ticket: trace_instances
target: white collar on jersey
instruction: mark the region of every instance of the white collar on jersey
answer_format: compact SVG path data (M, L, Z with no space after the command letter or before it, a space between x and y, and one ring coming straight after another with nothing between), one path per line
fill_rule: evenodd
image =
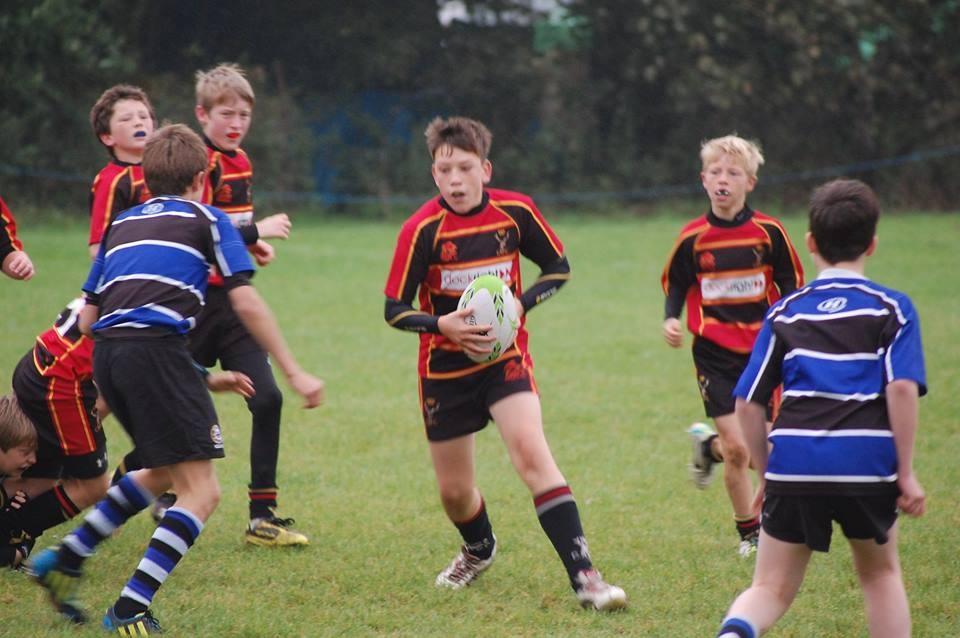
M866 275L850 270L841 268L829 267L831 268L826 268L819 272L816 279L832 279L836 278L847 279L867 279Z

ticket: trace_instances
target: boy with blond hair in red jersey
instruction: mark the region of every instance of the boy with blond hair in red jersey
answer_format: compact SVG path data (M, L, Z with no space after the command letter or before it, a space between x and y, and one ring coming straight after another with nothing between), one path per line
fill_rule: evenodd
M493 135L480 121L459 117L433 120L426 129L427 146L433 162L431 171L440 195L426 202L401 228L385 290L385 318L390 326L420 335L419 379L422 414L443 508L464 541L459 551L434 582L439 587L461 590L491 566L499 547L475 478L475 434L494 420L517 472L531 494L539 522L561 560L580 605L602 611L625 607L627 598L622 588L606 583L594 567L572 491L557 466L544 435L540 403L527 344L525 314L549 298L569 279L570 268L561 242L531 199L523 194L485 187L493 174L488 154ZM492 362L477 363L468 356L490 354L493 338L486 333L492 326L471 324L471 309L457 310L457 299L473 278L490 273L502 278L513 291L522 320L515 342ZM520 262L521 254L536 263L542 272L528 289L522 290Z
M219 273L214 272L211 276L206 305L190 338L191 353L196 361L210 368L219 360L222 369L241 371L251 378L257 393L246 401L252 417L250 452L251 478L248 491L250 520L245 533L245 542L256 545L271 547L308 545L308 536L290 528L295 520L278 516L276 512L278 495L277 474L283 396L276 382L266 353L249 333L231 307ZM209 70L197 72L195 114L202 128L208 158L207 171L201 201L216 206L226 213L259 265L266 265L274 258L274 250L264 239L288 239L291 224L287 214L277 213L255 222L252 195L253 166L241 145L251 125L255 97L253 89L239 65L221 64Z
M759 503L749 475L750 455L735 412L733 389L746 364L765 314L770 305L803 284L803 268L786 232L778 220L748 207L746 199L757 183L757 172L764 159L757 144L734 135L704 141L700 153L702 164L701 181L710 201L710 210L684 226L668 258L661 280L666 297L663 336L668 345L678 349L682 344L681 313L687 305L687 327L694 336L692 349L697 379L706 414L715 421L716 431L705 423L696 423L688 429L694 449L690 470L696 487L703 489L709 484L714 463L724 462L724 484L734 510L735 523L740 539L738 552L743 558L755 554L759 535Z

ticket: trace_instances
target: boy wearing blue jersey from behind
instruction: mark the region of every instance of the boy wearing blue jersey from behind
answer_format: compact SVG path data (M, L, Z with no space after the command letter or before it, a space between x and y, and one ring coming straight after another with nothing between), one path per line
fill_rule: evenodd
M735 389L737 414L765 489L761 533L753 584L734 601L717 636L724 638L754 638L765 632L786 612L800 586L812 552L829 550L833 521L837 521L851 546L854 563L865 599L870 637L902 638L910 635L910 614L898 558L896 518L899 510L916 517L925 513L925 494L913 471L913 449L918 420L918 397L927 392L918 316L907 295L872 282L864 276L865 259L875 251L879 207L872 189L857 180L836 180L819 187L812 196L806 242L819 274L816 280L780 301L767 315L748 364ZM765 407L775 387L783 383L782 407L768 438L765 427Z
M206 153L202 140L185 125L173 125L160 129L146 144L143 163L148 189L157 196L116 216L104 237L84 288L86 302L80 317L80 330L95 337L93 372L100 393L135 444L145 469L125 474L87 515L82 525L66 536L61 546L40 552L28 567L34 578L46 589L59 613L77 623L86 621L76 598L84 561L119 527L172 486L179 498L160 521L137 568L103 619L104 628L122 635L147 635L161 631L149 608L156 592L196 540L218 503L220 490L211 459L224 457L223 441L214 407L201 374L192 363L186 337L204 303L209 268L215 264L223 276L230 303L246 327L284 372L291 387L305 398L306 408L318 406L323 397L323 382L304 371L289 350L269 309L249 282L254 269L240 235L222 211L199 203L206 174Z

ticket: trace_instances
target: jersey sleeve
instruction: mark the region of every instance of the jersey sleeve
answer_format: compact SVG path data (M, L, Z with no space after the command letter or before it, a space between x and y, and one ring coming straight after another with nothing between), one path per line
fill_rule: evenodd
M772 278L779 291L781 297L785 296L804 285L804 276L802 264L785 230L781 225L777 224L771 234L772 248L772 265L773 269Z
M216 212L216 220L211 229L213 237L213 262L225 279L242 272L253 273L255 269L245 245L239 233L226 214L214 208Z
M106 230L117 214L135 204L132 200L131 185L130 179L123 179L123 173L111 176L102 172L95 179L91 187L90 202L90 227L88 245L100 243Z
M415 223L411 219L402 227L398 236L390 270L384 290L386 297L397 300L407 305L412 305L421 282L425 280L429 265L429 252L428 239L424 230L424 225Z
M553 296L571 277L570 265L565 256L563 244L531 199L524 208L526 223L521 226L522 230L520 249L521 254L535 263L540 267L540 272L536 280L522 292L520 299L525 313Z
M525 207L526 224L521 225L522 233L520 244L520 253L535 263L543 270L560 260L564 255L564 247L561 241L531 199Z
M23 251L23 246L17 235L17 231L15 219L3 200L0 198L0 263L8 255L15 251Z
M86 281L82 287L86 299L92 304L97 305L99 302L99 290L102 279L102 273L105 260L106 242L100 242L99 248L96 256L92 264Z
M892 317L891 321L896 320L897 325L883 358L884 370L884 380L886 384L899 380L910 380L918 383L920 396L927 393L925 370L925 365L920 332L919 318L912 304L908 298L901 296L898 300L899 316Z
M775 390L782 383L782 362L785 354L783 344L774 331L772 320L768 314L758 335L747 365L740 377L733 392L734 396L748 401L765 405L769 402Z
M665 296L664 318L677 318L681 316L688 289L696 283L696 274L693 267L693 238L685 238L677 242L668 258L661 277L661 283Z
M201 198L201 203L208 204L212 204L214 194L219 186L221 181L223 171L219 161L220 153L208 148L208 161L204 186Z

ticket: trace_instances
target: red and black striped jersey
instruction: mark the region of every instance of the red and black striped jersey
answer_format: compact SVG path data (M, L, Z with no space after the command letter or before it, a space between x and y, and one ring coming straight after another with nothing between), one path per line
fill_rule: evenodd
M88 245L99 244L102 240L104 234L117 214L127 209L147 201L151 196L146 185L141 164L128 163L113 159L98 173L93 182L90 193L90 228Z
M23 246L17 235L16 221L2 198L0 198L0 263L9 254L15 251L23 251Z
M241 148L233 152L221 151L208 141L207 146L208 161L207 176L201 202L215 206L227 213L235 227L240 228L253 223L252 182L253 170L249 157Z
M691 332L733 352L746 353L751 351L767 310L777 300L803 285L802 266L785 230L778 220L746 207L731 221L723 220L709 212L685 225L669 256L661 278L666 298L665 317L680 317L684 300L687 308L687 326Z
M552 265L562 262L566 268L563 245L530 198L522 194L488 188L479 207L466 214L458 214L449 209L439 196L425 203L401 228L384 292L388 300L395 300L411 308L388 320L393 326L407 314L445 315L455 310L460 296L469 283L479 275L493 274L504 280L518 299L522 296L520 256L525 256L549 273ZM465 376L493 363L474 363L454 344L441 334L421 332L418 370L421 377L437 379ZM516 357L527 353L528 336L525 327L525 313L514 344L502 357ZM550 276L566 280L569 275L564 273ZM411 307L417 297L418 311ZM532 306L539 299L527 301Z
M39 375L43 377L51 377L69 381L83 382L92 378L92 356L94 344L93 340L80 334L78 323L79 313L84 304L84 300L80 298L71 301L59 315L51 328L37 336L33 351L33 363Z
M241 149L231 152L221 150L215 146L204 136L207 148L208 161L207 172L201 203L212 204L227 214L235 228L242 229L253 224L252 179L253 171L249 156ZM223 286L223 277L213 268L210 274L209 285Z

